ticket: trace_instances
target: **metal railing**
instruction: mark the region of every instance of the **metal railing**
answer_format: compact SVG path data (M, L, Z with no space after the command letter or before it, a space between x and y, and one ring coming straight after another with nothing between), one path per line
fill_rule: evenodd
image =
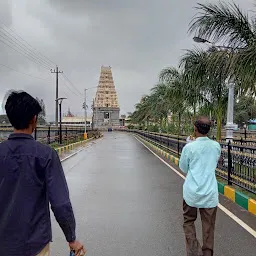
M232 143L221 142L220 144L222 149L221 156L216 171L216 175L226 180L229 185L236 185L252 193L256 194L256 147L247 146L243 145L239 145L235 143L231 144ZM125 130L125 131L134 133L140 136L159 147L168 152L169 152L179 158L183 148L186 144L186 138L182 136L171 135L155 133L145 131L137 130Z
M44 144L50 144L48 145L59 144L60 142L60 131L59 127L51 126L47 126L43 127L37 127L33 135L36 140ZM62 145L66 145L70 143L76 142L83 139L84 137L84 128L82 127L72 127L64 126L63 125L61 134L62 138ZM4 141L8 138L12 131L8 129L9 130L1 130L0 133L0 142ZM95 135L98 131L88 131L88 138L94 137Z

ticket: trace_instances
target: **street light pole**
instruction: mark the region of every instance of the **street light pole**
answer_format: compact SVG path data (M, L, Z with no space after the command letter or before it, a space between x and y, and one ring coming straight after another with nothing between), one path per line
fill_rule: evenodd
M93 87L87 88L84 89L84 140L86 140L88 138L87 133L87 96L86 98L87 94L87 90L93 89L98 87L96 86Z
M230 76L228 79L227 83L228 91L228 104L227 113L226 132L226 141L232 143L233 141L233 137L234 125L233 121L234 115L234 98L235 84L235 80L234 76ZM233 51L235 50L231 47L221 46L217 46L213 43L205 39L197 37L194 37L193 40L197 43L206 43L211 44L212 47L221 50L219 51L226 50Z
M234 125L233 121L234 115L234 95L235 85L234 78L233 76L228 79L227 88L228 86L228 101L227 116L226 133L226 142L233 142L233 137Z
M62 101L59 101L59 121L60 123L59 128L59 132L60 136L59 143L61 146L62 142L62 112L61 105Z
M58 98L57 97L56 102L59 103L59 120L60 124L59 127L59 137L60 135L59 142L60 146L62 143L62 108L61 108L63 100L68 98L65 98L61 97L63 98Z
M247 139L247 126L245 122L244 127L244 136L246 142Z
M86 140L88 136L87 135L87 108L86 97L86 93L87 89L85 87L84 94L84 120L85 118L84 123L84 127L85 125L84 130L84 140Z

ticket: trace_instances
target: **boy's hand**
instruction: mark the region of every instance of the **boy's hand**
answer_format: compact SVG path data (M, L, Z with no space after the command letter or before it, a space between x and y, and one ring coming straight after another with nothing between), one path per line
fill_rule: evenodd
M78 256L84 256L86 253L86 249L84 248L84 244L83 246L79 241L75 241L70 243L69 244L70 249L75 251L75 255Z

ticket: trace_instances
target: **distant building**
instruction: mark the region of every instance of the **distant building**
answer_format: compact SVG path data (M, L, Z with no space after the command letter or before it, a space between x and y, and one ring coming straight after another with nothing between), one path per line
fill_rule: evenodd
M62 119L62 125L71 126L84 126L85 119L84 117L68 116L64 116ZM91 117L87 117L87 127L91 127L92 119Z
M102 66L99 81L98 87L94 101L93 106L93 128L104 129L118 127L120 126L120 122L119 118L120 110L116 91L112 75L111 67L106 67Z
M68 110L68 111L66 115L63 116L67 117L74 117L74 116L71 112L69 107Z
M249 120L248 123L248 130L255 131L256 129L256 120Z

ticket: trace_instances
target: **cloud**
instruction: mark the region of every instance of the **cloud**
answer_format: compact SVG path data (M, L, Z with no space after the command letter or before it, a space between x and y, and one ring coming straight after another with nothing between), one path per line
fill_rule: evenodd
M43 1L37 0L30 1L20 0L13 0L13 5L7 4L0 0L0 15L5 13L4 21L10 28L14 30L33 46L49 58L52 62L57 63L81 94L77 93L75 88L64 79L60 78L60 95L69 98L63 104L64 112L70 107L73 112L82 115L83 89L98 85L99 74L101 65L112 66L113 74L121 108L121 113L132 111L134 106L139 100L141 96L149 92L151 88L157 81L160 70L167 66L176 66L184 49L193 47L193 41L187 33L189 23L195 12L194 8L198 0L182 0L178 1L162 0L155 1L151 0L132 0L128 1L120 0L71 0L47 0ZM55 76L50 71L36 64L9 48L0 44L0 64L7 64L20 72L27 73L47 80L35 79L4 68L0 66L0 75L1 89L21 88L27 90L33 95L43 98L47 107L47 114L54 118ZM245 10L253 7L252 0L236 0ZM91 102L96 90L89 90L86 101ZM56 67L52 63L52 68Z

